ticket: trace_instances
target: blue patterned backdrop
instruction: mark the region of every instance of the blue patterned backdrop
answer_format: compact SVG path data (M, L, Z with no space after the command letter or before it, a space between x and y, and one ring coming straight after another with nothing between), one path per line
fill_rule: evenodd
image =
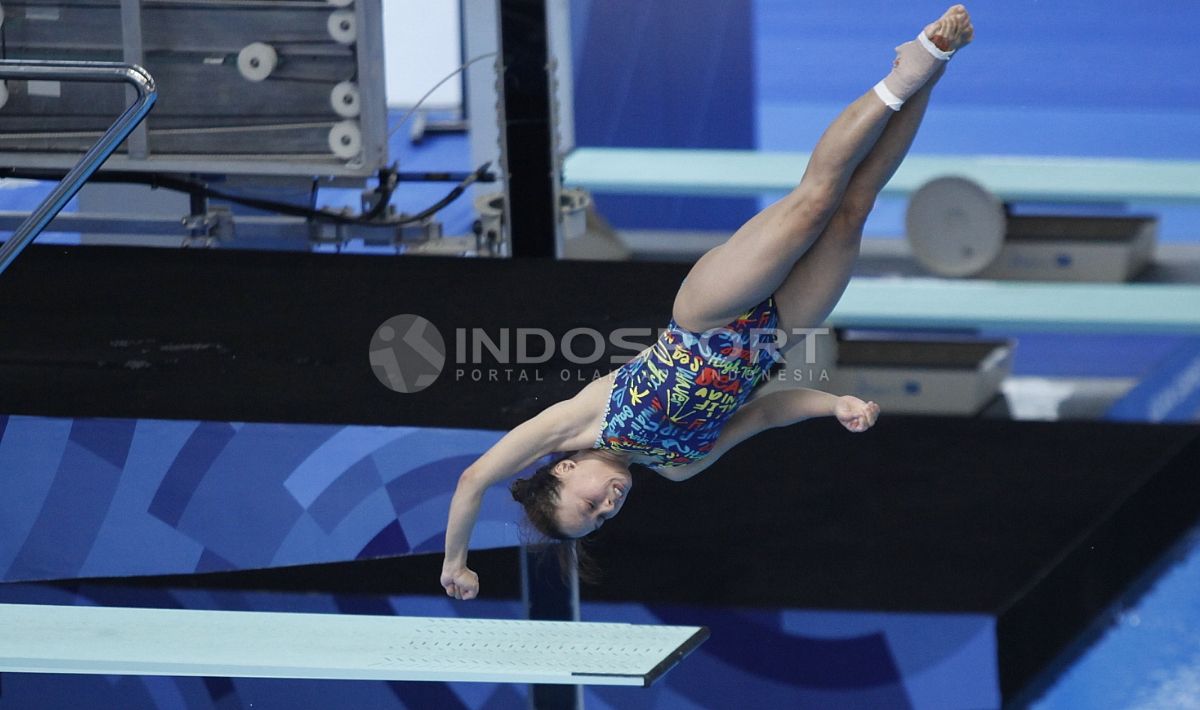
M477 430L144 420L66 419L14 416L0 418L0 471L5 485L0 501L0 581L203 572L340 561L442 550L448 504L460 472L502 434ZM499 486L486 494L471 547L481 549L519 544L520 509Z
M441 550L448 502L460 471L499 437L499 433L470 430L256 424L146 420L63 419L0 416L0 466L5 486L0 501L0 564L4 581L192 572L332 561ZM994 619L987 616L775 609L761 610L594 603L583 606L584 620L707 625L713 638L650 690L598 688L586 691L592 708L815 707L998 707ZM323 708L347 706L387 708L520 708L527 702L524 687L500 685L5 674L0 684L0 708ZM76 592L32 584L0 584L0 602L88 604L241 610L522 618L520 603L479 600L463 604L446 598L139 589L85 584ZM473 548L517 544L519 509L499 487L486 496Z

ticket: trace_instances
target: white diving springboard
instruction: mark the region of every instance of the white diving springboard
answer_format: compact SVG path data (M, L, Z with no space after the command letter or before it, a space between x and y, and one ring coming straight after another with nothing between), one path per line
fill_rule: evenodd
M881 193L885 195L909 195L934 178L951 175L970 179L1005 201L1200 203L1200 161L1044 156L952 155L908 155ZM564 160L565 183L597 192L715 196L751 196L788 191L801 181L810 153L738 150L619 148L577 148Z
M855 277L829 317L830 323L843 328L1009 329L1049 332L1095 332L1200 334L1200 286L1194 284L1010 282L966 279Z
M631 624L323 614L0 604L0 672L379 680L648 686L709 636L705 627Z

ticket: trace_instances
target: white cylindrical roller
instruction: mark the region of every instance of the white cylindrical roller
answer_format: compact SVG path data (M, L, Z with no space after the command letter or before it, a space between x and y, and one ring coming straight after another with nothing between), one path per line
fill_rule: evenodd
M326 25L330 35L336 42L343 44L353 44L357 38L357 27L355 13L351 10L339 10L331 13Z
M278 65L279 59L277 52L271 45L260 42L255 42L246 46L239 52L237 62L239 71L244 78L253 82L261 82L268 78Z
M566 188L560 192L560 209L563 228L562 231L564 240L582 237L587 234L587 211L591 204L591 196L586 190L575 188Z
M359 90L354 82L346 81L335 85L331 93L330 100L333 110L339 115L345 118L355 118L360 115L361 109Z
M2 109L6 104L9 97L9 93L7 87L6 82L0 80L0 109Z
M474 201L474 206L479 218L476 227L478 234L490 242L496 242L502 237L504 218L504 196L500 193L488 193L477 195Z
M327 3L332 6L344 8L349 7L353 4L354 0L327 0Z
M915 257L922 265L935 274L951 277L961 277L977 274L994 261L1000 252L1007 228L1007 218L1003 202L974 181L959 177L941 177L926 183L911 196L906 215L906 233Z
M328 141L331 152L336 156L343 159L353 159L360 154L362 147L362 140L361 129L356 121L349 120L336 123L330 130Z

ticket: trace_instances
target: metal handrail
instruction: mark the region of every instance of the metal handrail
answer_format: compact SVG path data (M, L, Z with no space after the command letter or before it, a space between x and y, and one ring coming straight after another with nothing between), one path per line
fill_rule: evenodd
M153 77L141 66L111 62L89 62L22 60L0 60L0 79L18 79L42 81L125 82L136 88L137 98L100 138L0 248L0 274L2 274L23 249L37 237L87 181L144 119L157 99L157 91Z

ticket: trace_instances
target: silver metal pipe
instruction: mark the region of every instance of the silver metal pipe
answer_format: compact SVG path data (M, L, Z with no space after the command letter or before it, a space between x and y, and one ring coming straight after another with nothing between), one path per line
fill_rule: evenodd
M141 66L144 61L143 27L142 20L142 0L121 0L120 4L123 54L122 61L128 65ZM136 127L127 140L127 154L130 159L145 160L149 153L148 145L149 141L147 128L144 123ZM131 103L137 100L136 88L127 87L126 91L127 101Z
M154 80L146 70L136 65L105 62L78 62L15 60L0 60L0 79L20 79L38 81L124 82L133 86L137 93L137 98L75 165L29 217L0 248L0 275L4 272L21 251L39 235L83 185L115 151L148 114L157 98L157 91Z

